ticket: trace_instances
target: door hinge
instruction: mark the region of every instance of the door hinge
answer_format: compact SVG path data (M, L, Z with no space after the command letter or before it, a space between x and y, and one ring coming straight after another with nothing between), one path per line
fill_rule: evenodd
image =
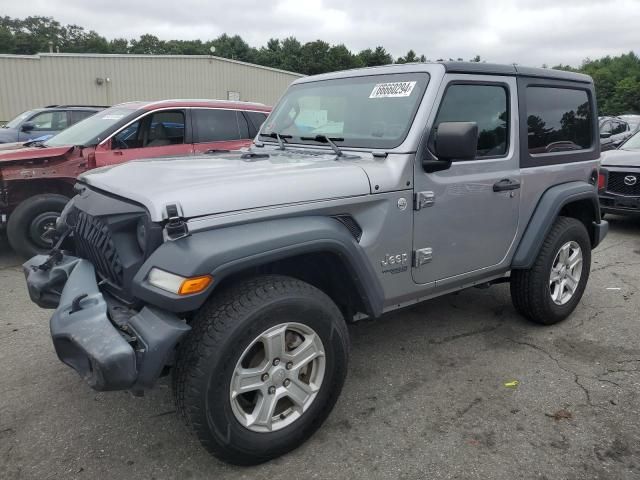
M427 263L431 262L433 255L433 248L423 248L413 251L413 267L418 268Z
M434 192L430 191L424 191L415 193L414 198L414 210L420 210L424 208L432 206L435 202L435 196Z

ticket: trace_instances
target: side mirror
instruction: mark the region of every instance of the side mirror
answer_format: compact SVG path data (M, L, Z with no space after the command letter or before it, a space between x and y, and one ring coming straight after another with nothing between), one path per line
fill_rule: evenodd
M611 138L612 134L611 132L600 132L600 138L603 139Z
M478 128L476 122L443 122L438 125L434 143L436 160L423 160L423 169L428 173L449 169L453 160L471 160L476 158L478 137Z
M29 121L22 123L21 129L23 132L27 132L31 131L35 129L36 125L34 122Z

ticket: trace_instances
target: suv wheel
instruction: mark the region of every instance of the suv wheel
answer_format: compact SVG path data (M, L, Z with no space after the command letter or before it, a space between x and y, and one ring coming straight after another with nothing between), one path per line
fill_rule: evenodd
M69 200L66 196L57 194L41 194L29 198L20 203L10 215L7 225L7 234L9 242L13 249L23 256L29 258L35 255L45 253L51 249L53 241L46 236L50 230L55 228L56 221L64 207Z
M518 312L534 322L549 325L554 324L564 319L575 309L583 294L589 277L591 258L591 244L588 233L583 223L573 218L558 217L544 242L533 267L528 270L513 270L511 276L511 294L514 305Z
M328 296L313 286L292 278L280 276L262 276L241 282L212 297L193 318L191 333L179 347L173 379L174 392L178 409L204 446L218 458L231 463L245 465L260 463L281 455L299 446L321 425L335 404L345 379L348 357L348 334L343 316Z

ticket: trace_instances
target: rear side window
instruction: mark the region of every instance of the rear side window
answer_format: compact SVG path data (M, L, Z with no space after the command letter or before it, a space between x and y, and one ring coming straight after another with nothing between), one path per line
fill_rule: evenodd
M86 110L81 110L73 111L73 110L68 112L70 116L70 125L74 124L91 116L95 114L97 112Z
M236 140L241 139L239 125L236 111L232 110L200 109L193 109L193 116L195 143Z
M552 87L543 87L534 86L526 88L526 105L528 144L529 153L533 155L539 154L589 149L593 143L592 120L592 113L588 95L586 90Z
M477 157L488 157L505 155L507 151L508 125L508 111L507 107L508 99L507 91L503 86L495 85L465 84L453 84L448 87L443 98L435 123L435 129L441 122L475 122L478 126L479 133L477 151Z
M247 118L248 118L249 122L249 132L252 138L255 136L260 129L262 125L265 121L267 117L267 113L257 112L253 112L249 111L244 113Z

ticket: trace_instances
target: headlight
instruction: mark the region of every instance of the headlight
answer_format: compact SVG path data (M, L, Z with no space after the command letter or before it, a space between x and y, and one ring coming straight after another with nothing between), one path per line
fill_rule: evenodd
M145 218L140 218L137 224L136 229L136 239L140 249L144 254L146 247L146 231Z
M199 293L203 291L212 283L213 279L211 275L198 276L194 277L183 277L154 267L150 271L147 278L149 284L166 291L179 295L187 295Z

